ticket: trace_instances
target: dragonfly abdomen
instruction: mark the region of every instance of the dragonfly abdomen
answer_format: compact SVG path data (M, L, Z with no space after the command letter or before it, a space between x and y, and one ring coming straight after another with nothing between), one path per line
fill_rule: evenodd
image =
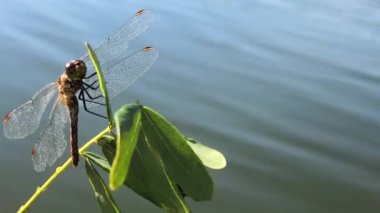
M82 83L81 79L76 80L70 79L66 71L59 79L57 82L59 86L60 96L61 100L67 107L69 111L70 123L70 139L71 147L72 165L77 166L79 161L78 144L78 113L79 111L78 106L78 102L77 98L75 94L81 87L81 83Z
M78 144L78 111L79 113L78 105L78 101L76 97L77 96L70 96L72 97L68 100L67 105L69 110L70 120L70 139L71 147L72 165L77 166L79 161Z

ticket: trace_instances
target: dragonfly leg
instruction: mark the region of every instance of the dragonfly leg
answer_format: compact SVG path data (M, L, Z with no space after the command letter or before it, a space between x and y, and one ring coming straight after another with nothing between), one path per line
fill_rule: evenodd
M98 73L95 73L97 72L93 73L83 79L88 79L96 75Z
M104 96L100 95L94 97L89 94L87 90L88 89L82 86L82 91L84 91L89 98L89 99L94 100L98 99L99 98L103 97Z
M83 101L83 100L88 102L95 103L100 105L104 105L102 106L106 105L106 104L95 101L93 101L103 96L101 95L94 98L91 97L91 96L86 89L82 88L81 92L79 94L78 98ZM89 96L90 99L86 99L85 97L85 93L88 97Z
M96 79L93 83L89 84L88 84L84 82L81 83L87 87L84 89L88 89L97 90L99 87L99 85L95 87L94 86L95 83L96 85L97 81Z
M87 111L87 112L103 118L107 119L107 117L91 111L88 109L87 108L86 103L86 99L85 101L83 90L81 90L79 94L79 99L82 100L85 111Z
M98 104L103 106L107 105L106 104L94 101L86 99L83 97L78 97L79 99L80 100L93 103Z

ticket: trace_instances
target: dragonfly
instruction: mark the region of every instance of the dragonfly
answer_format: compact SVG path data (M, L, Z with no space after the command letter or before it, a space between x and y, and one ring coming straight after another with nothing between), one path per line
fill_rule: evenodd
M57 80L46 85L35 94L30 100L11 111L4 117L3 122L4 135L8 138L13 139L21 139L35 132L40 125L43 115L49 104L54 99L53 105L46 125L43 128L32 151L32 158L34 169L38 172L44 171L47 167L51 167L63 154L66 149L67 143L65 136L65 127L69 125L70 131L70 137L72 164L77 167L79 161L78 148L78 118L79 106L82 106L88 112L102 117L106 117L90 110L93 106L105 105L105 100L99 88L99 84L89 55L86 54L78 59L70 61L66 64L64 73ZM93 50L97 56L102 69L108 92L110 99L124 91L152 67L158 58L159 54L155 48L148 46L130 54L127 50L130 42L144 32L153 20L153 13L149 10L140 10L119 29Z

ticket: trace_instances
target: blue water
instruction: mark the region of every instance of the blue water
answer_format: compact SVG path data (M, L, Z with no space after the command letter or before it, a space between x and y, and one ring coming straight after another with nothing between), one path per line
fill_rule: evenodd
M112 101L115 108L137 99L157 110L175 124L183 133L223 152L228 160L228 166L222 171L210 171L215 183L214 199L209 202L188 202L195 212L378 212L380 208L380 130L380 115L377 110L380 105L380 2L375 0L293 1L287 0L191 1L137 1L82 1L40 2L23 0L0 2L0 109L4 114L27 100L42 86L57 79L68 60L81 56L86 51L82 42L87 41L96 46L120 26L139 9L150 8L155 14L155 19L148 31L135 41L131 48L139 49L147 45L153 45L161 52L157 64L127 91ZM43 183L53 170L42 173L34 173L30 153L38 134L16 141L5 139L1 133L0 164L0 204L2 212L13 212L29 198L37 186ZM55 181L31 209L36 212L93 212L99 209L84 171L83 159L77 169L71 168ZM115 192L115 198L124 212L160 212L160 210L128 189ZM84 142L99 132L107 124L81 110L80 137ZM70 155L68 150L57 164L62 163Z

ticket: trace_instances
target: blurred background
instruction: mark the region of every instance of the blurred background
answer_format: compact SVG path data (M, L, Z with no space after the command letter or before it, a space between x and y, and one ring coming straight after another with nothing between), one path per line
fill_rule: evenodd
M153 68L125 92L112 101L114 109L137 100L159 111L178 127L183 133L223 152L228 161L227 167L220 171L210 171L215 184L214 199L209 202L188 202L194 212L346 212L377 212L380 208L380 112L380 1L374 0L305 0L301 1L281 0L250 0L228 1L213 0L191 1L104 1L98 0L70 1L43 1L18 0L0 2L0 111L3 115L26 101L44 85L58 78L68 60L80 57L86 51L82 42L87 41L96 46L117 29L138 10L147 8L155 12L155 20L144 34L134 41L131 52L151 44L160 50L160 58ZM41 174L34 172L31 157L31 150L37 138L37 133L22 140L8 140L0 133L0 204L2 212L15 212L51 174L54 167ZM95 212L99 210L81 160L78 169L71 168L56 180L31 208L35 212ZM115 199L124 212L162 212L127 188L115 192ZM107 125L105 121L81 110L79 132L81 144L94 136ZM65 153L56 165L61 165L69 156L69 149Z

